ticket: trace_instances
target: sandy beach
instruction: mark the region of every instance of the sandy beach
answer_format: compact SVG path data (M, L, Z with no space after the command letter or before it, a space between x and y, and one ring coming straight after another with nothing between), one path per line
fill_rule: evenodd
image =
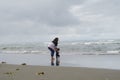
M104 69L91 68L75 67L65 67L45 66L41 66L25 65L16 65L1 63L0 66L0 80L120 80L120 70Z

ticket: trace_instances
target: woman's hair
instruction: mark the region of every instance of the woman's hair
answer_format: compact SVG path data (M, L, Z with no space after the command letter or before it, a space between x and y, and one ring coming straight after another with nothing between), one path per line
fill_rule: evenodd
M56 47L58 44L58 42L59 38L57 37L52 41L55 45Z

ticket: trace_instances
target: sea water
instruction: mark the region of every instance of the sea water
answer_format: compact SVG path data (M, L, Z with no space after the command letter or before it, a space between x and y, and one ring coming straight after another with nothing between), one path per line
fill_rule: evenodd
M80 55L115 55L120 54L120 40L93 40L95 41L91 40L93 41L68 41L60 42L58 46L61 49L60 52L65 55L65 54L68 55L72 55L70 54L77 55L75 54ZM0 44L0 53L4 53L7 54L11 53L22 54L44 54L48 53L48 49L47 46L49 42L36 42L38 43L34 42L36 43L21 43L17 44L19 43L13 44Z
M88 41L69 41L59 42L60 53L61 57L60 56L61 66L66 66L83 67L89 67L102 68L119 69L120 69L120 40L90 40ZM20 43L14 44L16 43L8 44L0 44L0 61L4 61L9 63L12 64L19 64L23 62L25 62L31 65L48 65L49 67L50 57L50 53L47 47L47 46L49 42L35 42L33 43Z

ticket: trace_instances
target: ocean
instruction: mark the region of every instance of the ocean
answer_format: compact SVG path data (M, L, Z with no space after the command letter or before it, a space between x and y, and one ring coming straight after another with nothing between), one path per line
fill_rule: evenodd
M92 41L69 41L61 42L59 43L59 47L61 50L60 52L63 54L69 55L73 54L74 55L78 54L76 55L119 55L120 53L120 40L96 40ZM47 46L49 42L36 42L38 43L34 42L36 43L21 43L17 44L19 43L13 44L0 44L0 53L4 53L7 54L11 53L22 54L46 54L48 53L48 49Z
M60 48L61 62L61 66L65 66L82 67L88 67L105 68L116 69L120 69L120 40L85 40L83 41L60 41L58 47ZM23 62L25 62L31 65L45 65L49 66L50 58L50 53L47 47L47 46L49 42L36 42L32 43L24 43L0 44L0 61L4 61L9 63L12 64L19 64Z

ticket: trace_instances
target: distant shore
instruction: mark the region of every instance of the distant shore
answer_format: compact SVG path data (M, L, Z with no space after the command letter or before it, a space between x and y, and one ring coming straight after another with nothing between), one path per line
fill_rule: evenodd
M0 80L120 80L120 70L104 69L90 68L74 67L61 67L45 66L35 66L24 64L18 65L14 65L3 63L1 63L0 66Z

